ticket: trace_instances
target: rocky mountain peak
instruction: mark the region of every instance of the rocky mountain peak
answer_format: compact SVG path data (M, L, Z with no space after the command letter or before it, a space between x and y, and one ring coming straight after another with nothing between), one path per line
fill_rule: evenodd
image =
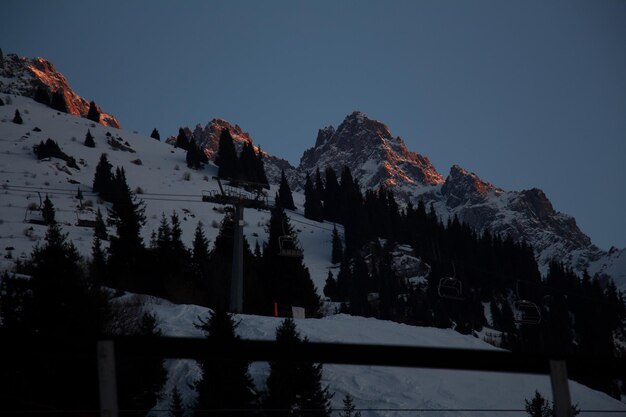
M469 172L458 165L453 165L447 178L441 189L442 194L446 200L447 206L453 208L463 204L474 204L482 202L491 194L497 195L502 193L502 190L489 183L482 180L474 173Z
M249 133L245 132L239 125L231 123L224 119L218 118L213 118L205 125L199 124L192 130L187 127L183 128L187 136L195 142L204 152L210 160L214 160L219 148L219 140L220 136L225 129L229 131L238 152L242 150L244 144L249 141L252 143L256 152L262 151L263 155L267 179L272 183L279 183L282 169L289 174L296 169L288 161L274 156L262 150L255 145ZM165 141L172 144L176 142L176 136L171 136Z
M24 57L19 57L15 54L6 54L0 68L0 92L4 93L21 95L34 98L38 89L42 89L49 94L60 93L63 97L67 106L68 113L84 117L88 114L90 103L75 93L64 76L54 66L50 61L40 57L31 59ZM101 111L100 124L117 128L121 127L116 118L110 114Z
M299 170L301 175L312 174L318 167L322 172L327 166L339 173L345 165L350 169L355 177L359 179L363 187L374 189L381 187L392 188L401 196L405 187L409 185L434 185L443 183L443 178L426 157L409 151L401 138L393 137L389 129L384 123L370 118L360 111L354 111L346 117L336 129L331 126L319 130L314 147L305 151L300 161Z

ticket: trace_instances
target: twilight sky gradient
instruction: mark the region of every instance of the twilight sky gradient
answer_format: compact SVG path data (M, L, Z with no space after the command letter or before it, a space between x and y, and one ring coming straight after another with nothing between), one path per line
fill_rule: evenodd
M124 128L148 133L156 126L163 136L175 134L180 125L193 126L219 116L240 125L268 152L286 158L296 166L303 151L313 145L318 128L331 124L337 126L349 112L357 109L387 124L394 135L402 136L411 150L427 155L444 176L455 162L507 191L541 187L558 210L575 216L581 229L600 247L626 246L626 2L621 0L581 1L308 1L100 1L1 1L0 46L5 53L49 58L81 96L94 100L119 119Z

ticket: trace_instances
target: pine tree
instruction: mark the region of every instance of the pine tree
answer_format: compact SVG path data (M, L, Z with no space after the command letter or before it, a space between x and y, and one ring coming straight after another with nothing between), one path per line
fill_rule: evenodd
M96 224L94 230L94 232L95 236L102 240L108 240L108 234L106 226L104 222L102 214L99 208L97 209L96 218Z
M94 101L90 101L89 109L87 115L87 119L91 120L97 123L99 123L100 122L101 114L96 105Z
M306 218L317 221L323 221L323 217L324 217L322 201L321 202L320 194L315 187L312 182L309 175L307 174L304 191L305 198L304 209L304 214Z
M540 393L537 390L533 399L529 401L530 400L525 400L525 409L529 417L553 417L552 408L547 400L542 397Z
M96 167L92 188L93 192L98 193L103 200L112 202L114 198L114 180L111 163L108 161L107 154L103 153L100 157L98 165Z
M58 89L52 96L51 100L50 107L60 112L68 113L68 108L65 96L63 89Z
M185 412L185 407L180 393L176 385L172 391L169 411L170 417L185 417L186 413Z
M19 316L20 328L13 327L17 333L7 337L26 336L48 338L57 340L72 339L79 335L87 344L96 342L108 324L110 309L105 297L98 288L89 285L84 278L78 252L57 224L53 223L48 228L44 244L33 249L30 263L31 279L25 283L28 287L28 295L20 301ZM2 397L18 404L32 403L32 399L36 398L38 404L45 404L48 409L70 410L98 409L97 371L93 364L96 360L95 352L75 356L57 355L52 361L48 355L28 355L23 358L12 356L8 362L0 358L0 376L21 375L18 379L13 378L11 386L3 387Z
M15 112L14 118L13 118L12 122L16 124L23 124L23 122L22 118L18 109L16 109Z
M256 154L255 169L255 181L260 184L262 184L264 188L269 189L269 182L265 173L263 157L263 153L259 146Z
M219 167L218 172L218 177L223 178L237 178L239 170L238 165L238 159L232 137L228 129L223 129L220 135L217 154L215 160L215 164Z
M204 290L206 289L210 274L209 266L210 262L209 251L209 242L204 233L202 222L198 222L196 227L192 244L191 259L189 267L189 280L194 291L193 295L195 304L207 304L207 299Z
M109 266L113 268L111 275L117 278L123 285L136 288L138 276L141 271L141 258L144 253L143 241L139 231L145 222L144 207L143 202L137 202L127 183L124 170L118 166L113 183L113 203L109 213L109 221L115 226L116 235L110 237L109 258Z
M157 129L155 128L153 128L153 130L150 135L150 137L159 141L160 141L160 135Z
M332 301L336 301L337 297L337 284L333 276L332 271L329 270L323 291L324 295L330 299Z
M360 411L355 411L355 407L356 408L354 404L353 399L349 394L346 394L345 399L344 397L343 404L344 406L341 413L338 415L341 417L361 417L361 415Z
M46 225L50 225L56 223L55 216L55 211L53 203L52 203L47 194L46 193L46 197L43 202L42 212L42 216L44 221Z
M92 282L100 284L104 283L104 276L106 269L106 259L104 250L102 249L101 240L96 234L93 241L91 261L89 265L89 275Z
M284 170L281 170L281 178L278 193L278 203L285 209L292 210L296 209L293 199L292 193L286 178Z
M323 193L324 207L324 219L333 222L342 222L341 216L340 203L341 198L339 185L335 171L331 167L327 167L325 171L325 185Z
M84 144L87 147L93 148L95 147L95 143L94 138L90 132L89 128L87 133L85 137Z
M263 408L286 410L275 414L281 416L305 416L328 417L330 413L330 400L331 396L328 392L328 388L322 388L321 380L322 374L322 365L305 362L296 362L276 361L270 363L270 371L267 381L267 397ZM293 319L285 319L276 330L276 342L281 346L290 349L308 341L302 338L296 329Z
M36 91L35 93L34 100L47 106L50 106L50 96L48 90L42 86L38 86Z
M343 246L337 230L336 226L333 226L332 242L331 263L336 264L340 262L343 258Z
M257 156L254 150L254 146L250 140L247 140L244 144L241 152L239 156L239 164L240 170L238 179L245 181L256 183L260 182L262 180L257 177Z
M257 396L248 369L249 363L242 361L225 361L206 356L200 359L199 363L202 373L202 378L195 385L198 395L195 411L195 416L206 415L202 410L236 409L243 410L254 408ZM196 326L205 332L207 339L215 343L227 344L239 339L235 332L237 325L231 315L221 310L216 310L207 321L201 321ZM241 412L237 415L246 415L249 413Z
M167 378L167 372L164 366L164 360L160 357L149 355L143 355L125 356L121 355L117 359L118 385L118 399L120 410L132 410L124 413L124 415L137 416L146 416L146 411L156 406L157 402L162 399L161 392ZM162 335L158 328L156 317L152 313L143 312L135 328L126 330L125 335L138 336L149 338L156 338Z
M176 140L175 147L180 148L184 150L187 150L189 146L190 141L187 136L183 128L179 128L179 132Z
M298 257L281 255L281 245L285 246L285 240L294 242L295 233L283 209L279 205L272 209L268 230L268 243L264 249L262 274L265 292L270 299L270 304L275 302L283 306L299 306L305 308L307 316L316 315L320 307L320 300L308 270L303 263L302 258Z
M208 162L208 159L202 150L196 145L195 141L191 140L188 145L186 156L186 162L188 167L192 169L200 169L204 164Z

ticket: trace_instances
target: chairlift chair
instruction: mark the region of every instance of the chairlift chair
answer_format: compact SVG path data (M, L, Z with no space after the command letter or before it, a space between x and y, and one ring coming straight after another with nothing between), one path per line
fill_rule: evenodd
M454 277L444 277L439 280L438 287L438 295L443 298L454 300L463 300L463 296L462 285L461 281Z
M297 242L293 237L288 235L279 236L278 240L279 246L279 256L302 258L303 256L303 252Z
M25 213L25 217L24 220L26 223L42 225L46 225L47 224L45 220L44 219L42 210L39 208L32 209L28 208Z
M97 223L96 218L96 214L91 210L81 209L76 210L77 221L76 225L80 227L84 227L95 228Z
M515 311L516 309L515 321L516 323L537 325L541 322L541 313L538 307L535 303L528 300L519 300L515 302Z

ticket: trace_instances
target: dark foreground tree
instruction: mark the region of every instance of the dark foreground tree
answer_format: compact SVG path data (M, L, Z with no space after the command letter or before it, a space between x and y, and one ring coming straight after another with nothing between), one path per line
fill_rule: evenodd
M157 129L155 128L154 128L150 135L151 138L155 139L160 141L160 135Z
M328 392L328 388L323 388L321 383L322 371L322 365L308 362L293 362L294 358L284 358L290 361L280 361L270 362L270 371L267 381L267 397L264 403L264 409L282 410L271 414L278 416L303 416L326 417L330 416L330 400L331 396ZM292 319L285 319L276 331L276 342L287 350L307 342L307 338L301 338Z
M145 207L142 201L138 202L128 186L123 168L118 167L113 182L113 202L112 207L109 211L109 221L115 226L116 234L110 237L110 242L108 263L110 270L110 275L115 281L110 283L115 286L122 285L128 289L146 289L137 283L141 278L143 270L141 261L145 250L140 232L145 220Z
M183 403L182 397L176 385L172 391L170 403L170 409L169 411L170 417L185 417L186 413L185 407Z
M127 410L137 410L122 413L126 416L146 416L146 410L152 409L162 397L160 394L167 377L163 359L152 355L126 355L119 354L117 359L118 379L118 400L120 409ZM156 317L150 313L143 312L141 317L133 327L124 331L124 335L152 338L159 337L161 333L157 326Z
M3 303L14 306L10 314L3 313L3 321L0 327L0 339L6 340L24 337L38 337L60 340L74 340L79 337L86 346L94 346L109 324L110 309L104 294L85 280L80 263L80 257L75 247L60 230L58 224L54 223L48 227L44 244L34 248L28 267L31 278L23 283L25 292L13 290L2 295ZM35 353L28 349L24 352L14 352L13 356L0 355L0 414L7 410L32 410L34 414L48 414L50 410L89 410L98 408L98 384L95 349L86 349L84 354L67 355L63 351Z
M255 407L257 395L254 390L254 386L248 371L249 363L244 361L231 361L220 358L206 356L199 361L202 374L202 379L196 382L196 388L198 395L194 416L217 415L215 410L249 410ZM228 343L239 339L235 332L237 325L230 314L221 310L216 310L207 321L202 321L196 326L205 332L207 339L216 343ZM244 416L253 414L242 411L236 415Z
M356 408L354 404L353 398L348 394L344 397L343 403L344 407L343 408L341 414L340 412L340 417L361 417L361 415L360 411L355 411Z

